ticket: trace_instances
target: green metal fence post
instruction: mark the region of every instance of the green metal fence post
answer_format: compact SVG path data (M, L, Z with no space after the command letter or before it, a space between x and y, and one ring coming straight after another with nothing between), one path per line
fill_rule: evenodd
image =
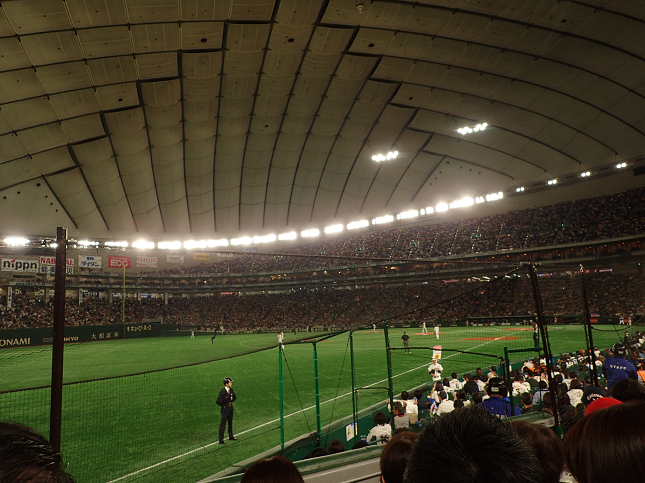
M354 443L358 442L358 431L357 408L356 395L355 372L354 352L353 341L353 331L349 331L350 350L351 372L352 398L352 407L354 430Z
M317 345L315 341L313 344L314 365L315 379L315 397L316 413L317 435L318 438L317 445L319 445L322 438L321 416L320 407L319 375L318 370Z
M384 329L384 333L386 349L387 361L388 383L388 395L390 402L390 423L392 427L393 434L395 429L394 425L393 410L394 406L393 391L393 385L392 366L391 353L388 330L387 321L385 320L383 321Z
M284 457L285 443L284 418L284 392L283 369L283 361L282 344L278 344L279 364L279 389L280 411L280 419L281 441L281 453Z

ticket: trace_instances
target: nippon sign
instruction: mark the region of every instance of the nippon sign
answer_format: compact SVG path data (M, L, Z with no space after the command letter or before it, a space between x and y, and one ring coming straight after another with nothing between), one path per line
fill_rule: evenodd
M78 256L78 263L79 267L84 268L96 268L100 269L102 264L102 257L98 256Z
M157 266L157 257L139 256L137 256L137 267L145 267L156 268Z
M184 264L184 255L167 255L167 262L170 263Z
M108 256L108 266L111 268L131 268L131 258L123 256Z
M56 264L56 258L54 257L40 257L40 265L53 266L57 265ZM74 259L66 259L66 266L70 267L70 266L74 267Z
M21 259L7 259L3 258L1 270L3 271L22 272L30 272L37 273L39 270L39 262L35 260Z

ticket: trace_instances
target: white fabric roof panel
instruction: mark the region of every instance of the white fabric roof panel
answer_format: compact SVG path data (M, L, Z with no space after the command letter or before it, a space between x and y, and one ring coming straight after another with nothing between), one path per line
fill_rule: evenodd
M101 0L32 0L28 2L4 2L0 9L0 158L4 186L31 186L33 178L70 169L70 200L91 194L96 201L96 212L69 212L82 235L140 232L141 236L193 233L222 236L280 232L372 216L453 195L458 186L473 194L539 181L552 172L563 175L645 155L645 7L639 1L591 0L571 3L554 0L423 0L420 5L396 1L367 1L363 13L342 0L252 0L166 0ZM455 129L479 122L489 123L487 131L463 137ZM401 155L394 161L375 165L370 156L396 148ZM55 218L37 215L31 232L38 233ZM74 170L73 151L83 171ZM93 152L91 161L81 150ZM430 176L439 159L442 165Z

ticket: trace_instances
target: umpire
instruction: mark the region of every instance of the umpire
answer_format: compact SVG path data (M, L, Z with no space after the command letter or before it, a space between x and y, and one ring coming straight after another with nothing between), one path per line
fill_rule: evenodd
M232 384L233 380L229 377L225 377L223 382L225 387L220 392L217 398L216 402L221 408L221 420L219 428L219 444L225 444L224 437L224 431L228 420L228 428L229 440L236 440L233 434L232 426L233 414L233 403L236 399L236 396L232 388Z

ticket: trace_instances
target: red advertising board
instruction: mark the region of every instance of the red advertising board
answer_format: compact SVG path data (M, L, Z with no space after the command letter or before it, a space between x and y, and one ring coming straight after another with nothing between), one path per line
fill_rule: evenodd
M123 256L108 256L108 266L111 268L131 268L131 258Z

